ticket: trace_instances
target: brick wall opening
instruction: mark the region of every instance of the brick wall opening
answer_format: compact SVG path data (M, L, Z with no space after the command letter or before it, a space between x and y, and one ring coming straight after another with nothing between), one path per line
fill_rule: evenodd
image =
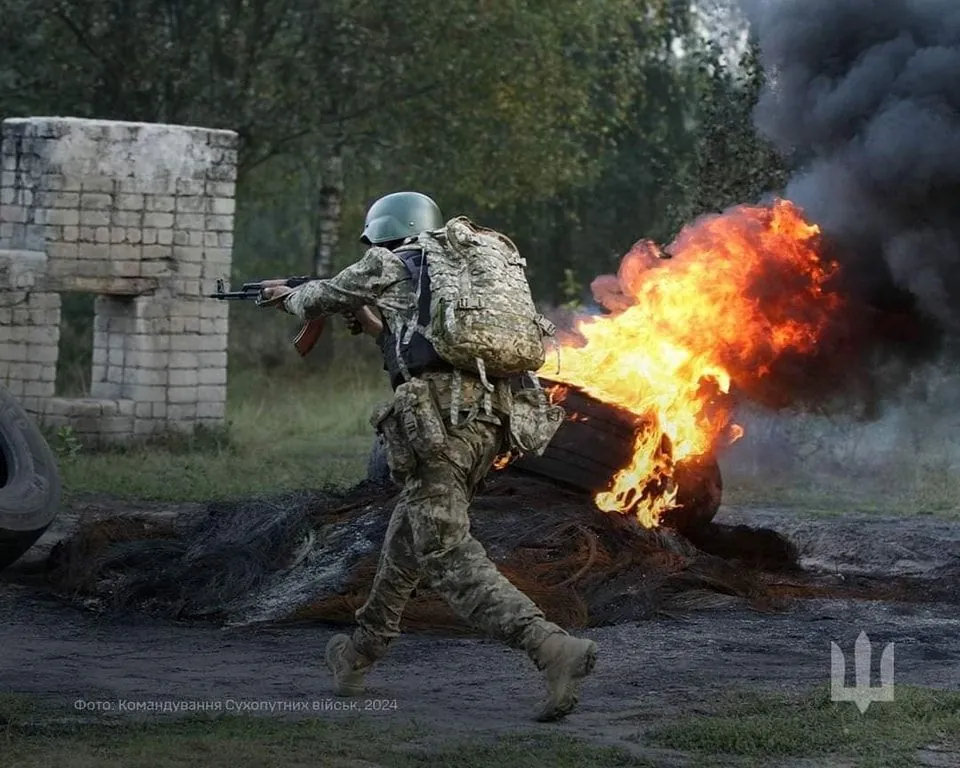
M84 293L63 293L61 297L61 306L57 369L55 387L55 395L59 397L88 397L91 391L92 377L95 308L96 295Z
M135 298L127 296L97 296L94 305L91 393L96 398L112 400L132 398L131 388L134 383L142 383L142 370L133 381L131 369L139 364L134 347L137 319ZM158 371L153 374L161 386L165 382L165 371Z

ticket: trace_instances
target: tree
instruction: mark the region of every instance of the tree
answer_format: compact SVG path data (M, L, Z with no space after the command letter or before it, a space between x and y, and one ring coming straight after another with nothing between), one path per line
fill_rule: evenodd
M694 35L688 3L671 0L449 0L441 9L423 0L47 0L0 0L0 116L43 114L203 125L236 130L241 136L235 268L246 276L286 272L327 274L360 253L356 239L365 208L377 195L407 187L433 194L445 212L471 214L510 233L527 255L538 295L553 299L568 274L567 289L615 266L621 254L639 237L668 238L693 211L714 204L707 193L734 196L710 162L741 162L722 153L722 135L751 132L747 107L727 111L726 123L698 109L703 103L719 111L734 85L725 70L696 69L690 65L701 45ZM677 40L683 41L686 57L676 55Z
M5 22L0 42L7 55L1 67L5 74L6 87L0 87L0 114L55 113L91 118L193 124L237 130L243 143L242 172L280 151L304 133L299 105L302 95L289 88L289 62L284 54L285 35L291 20L285 9L288 0L206 0L197 3L180 0L0 0L0 12Z
M765 196L782 189L787 181L787 166L771 145L758 136L754 128L753 113L764 77L756 45L749 45L736 67L724 66L722 51L712 45L697 56L702 75L698 111L696 149L696 193L693 199L693 213L717 212L736 204L757 202Z
M606 112L605 100L617 93L622 100L619 118L590 149L594 174L552 196L519 203L507 211L499 210L498 223L519 237L532 259L537 294L553 301L569 301L567 293L572 282L585 286L581 298L589 299L588 285L596 275L615 270L622 255L641 237L661 239L671 236L685 219L694 152L690 128L695 114L696 72L677 48L695 48L689 8L681 3L650 4L642 22L631 23L629 40L610 40L605 49L608 77L629 79L629 87L610 85L601 69L594 81L593 110Z

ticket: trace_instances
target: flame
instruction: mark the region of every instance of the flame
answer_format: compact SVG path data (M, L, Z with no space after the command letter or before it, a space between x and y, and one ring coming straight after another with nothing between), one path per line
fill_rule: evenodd
M596 399L620 406L639 418L633 458L594 499L601 510L634 514L643 526L656 528L663 513L676 506L677 488L671 481L674 464L686 458L705 455L744 436L744 428L732 422L731 386L744 388L768 375L773 364L785 353L811 354L842 301L824 287L838 267L820 259L818 227L806 221L796 205L779 199L769 206L741 206L700 220L684 229L665 253L648 241L638 242L622 260L616 277L598 278L593 293L611 314L577 318L575 333L561 339L560 370L550 357L538 374L551 381L576 387ZM551 393L551 399L562 404L564 386Z
M510 452L507 452L496 457L492 466L492 471L499 471L506 468L515 458L514 454Z

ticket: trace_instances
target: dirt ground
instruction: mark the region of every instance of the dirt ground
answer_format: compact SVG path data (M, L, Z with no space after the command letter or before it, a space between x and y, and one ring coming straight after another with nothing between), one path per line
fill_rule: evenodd
M679 715L710 711L733 690L798 692L830 683L831 640L850 650L862 630L875 643L896 642L896 684L960 690L960 595L942 592L938 602L912 603L811 599L795 600L787 611L775 614L753 612L738 603L689 611L680 617L628 622L583 631L601 646L596 672L584 687L581 708L560 725L538 725L529 719L543 693L538 674L521 654L484 639L422 635L403 636L370 680L369 698L358 700L351 711L334 711L321 651L335 628L316 624L259 625L222 629L208 624L97 616L50 594L28 576L15 569L0 577L0 635L4 691L32 695L58 707L78 702L111 702L116 715L117 701L221 701L226 708L270 707L259 702L284 702L320 708L324 717L389 718L392 724L420 724L440 737L451 732L498 734L547 728L652 755L635 741L645 728ZM724 508L717 522L769 526L783 533L801 549L803 565L839 582L865 575L907 575L935 581L960 569L960 523L921 517L898 519L873 516L815 517L793 510ZM25 562L37 562L70 525L69 510ZM183 510L154 504L151 511L162 517ZM681 764L679 756L657 753L662 765Z

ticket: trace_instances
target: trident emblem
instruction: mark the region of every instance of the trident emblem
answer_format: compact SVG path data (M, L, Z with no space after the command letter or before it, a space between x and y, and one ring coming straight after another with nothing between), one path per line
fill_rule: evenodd
M894 698L894 643L890 643L883 648L880 663L880 686L872 687L871 678L872 645L865 632L861 632L856 641L854 650L855 670L855 683L851 688L845 685L846 661L843 651L835 642L831 642L831 700L835 702L852 701L863 715L873 702L892 702Z

